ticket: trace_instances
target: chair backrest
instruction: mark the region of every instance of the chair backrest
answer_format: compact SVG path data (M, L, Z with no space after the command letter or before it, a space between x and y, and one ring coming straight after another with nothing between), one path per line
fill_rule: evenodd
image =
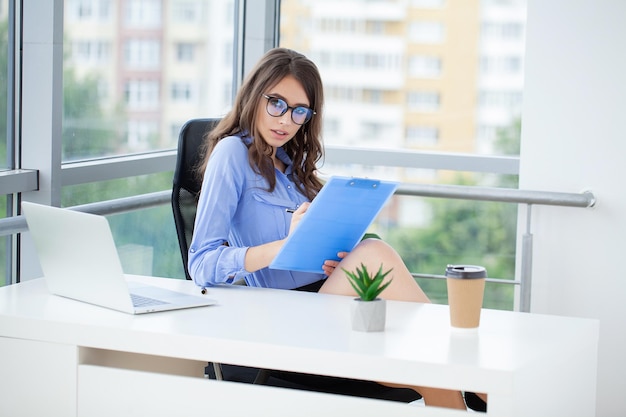
M171 201L175 225L185 273L187 279L191 279L187 266L189 246L192 238L197 206L198 195L202 186L196 174L196 169L200 161L199 149L206 133L214 128L220 119L214 118L190 119L181 129L179 136L176 165L173 178L173 184Z

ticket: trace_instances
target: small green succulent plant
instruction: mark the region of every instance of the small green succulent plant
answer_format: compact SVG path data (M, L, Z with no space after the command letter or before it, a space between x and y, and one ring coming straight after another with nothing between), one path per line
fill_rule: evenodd
M383 268L382 264L376 274L372 276L368 271L366 266L361 263L361 268L357 267L355 272L350 272L343 268L342 269L346 274L349 281L359 297L364 301L373 301L388 287L392 280L391 279L385 283L383 283L385 277L391 272L393 268L383 273Z

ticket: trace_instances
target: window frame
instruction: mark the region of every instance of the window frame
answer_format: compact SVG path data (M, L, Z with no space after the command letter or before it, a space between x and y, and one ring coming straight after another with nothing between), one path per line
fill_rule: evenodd
M14 96L13 107L22 111L14 117L16 129L10 125L10 133L15 142L10 153L15 159L11 170L0 173L0 192L10 197L11 202L7 217L19 215L19 200L30 201L57 206L61 206L61 190L65 186L158 173L174 169L176 149L85 161L61 163L63 83L63 24L64 0L23 0L21 10L17 10L22 19L22 37L15 42L22 45L21 60L14 53L15 91L21 91L21 96ZM234 81L231 94L235 94L244 76L266 50L278 45L280 0L247 1L235 0L235 28ZM519 163L518 158L504 158L447 154L425 155L418 152L397 151L383 152L369 149L347 150L340 147L326 147L326 162L339 161L365 164L375 159L375 165L390 166L414 166L416 161L439 170L450 167L507 174L517 173ZM19 267L13 267L28 278L28 264L37 257L27 234L20 236L14 234L27 229L22 217L0 220L0 234L17 238L17 248ZM19 274L11 275L16 283L22 278ZM51 71L41 72L38 68L51 68Z

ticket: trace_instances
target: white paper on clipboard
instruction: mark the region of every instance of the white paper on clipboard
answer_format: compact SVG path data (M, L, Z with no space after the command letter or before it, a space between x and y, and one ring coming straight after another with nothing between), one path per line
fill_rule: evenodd
M360 178L342 177L334 176L329 179L313 201L295 230L288 238L269 268L274 269L321 273L323 262L329 259L337 259L337 253L343 251L351 251L362 238L385 204L398 187L397 182Z

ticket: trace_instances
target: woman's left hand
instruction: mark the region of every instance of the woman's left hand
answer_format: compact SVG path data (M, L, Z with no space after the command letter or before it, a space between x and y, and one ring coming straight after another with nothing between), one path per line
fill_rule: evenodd
M322 268L326 276L330 276L335 270L341 261L339 261L347 256L348 252L339 252L337 255L340 260L328 260L324 261Z

